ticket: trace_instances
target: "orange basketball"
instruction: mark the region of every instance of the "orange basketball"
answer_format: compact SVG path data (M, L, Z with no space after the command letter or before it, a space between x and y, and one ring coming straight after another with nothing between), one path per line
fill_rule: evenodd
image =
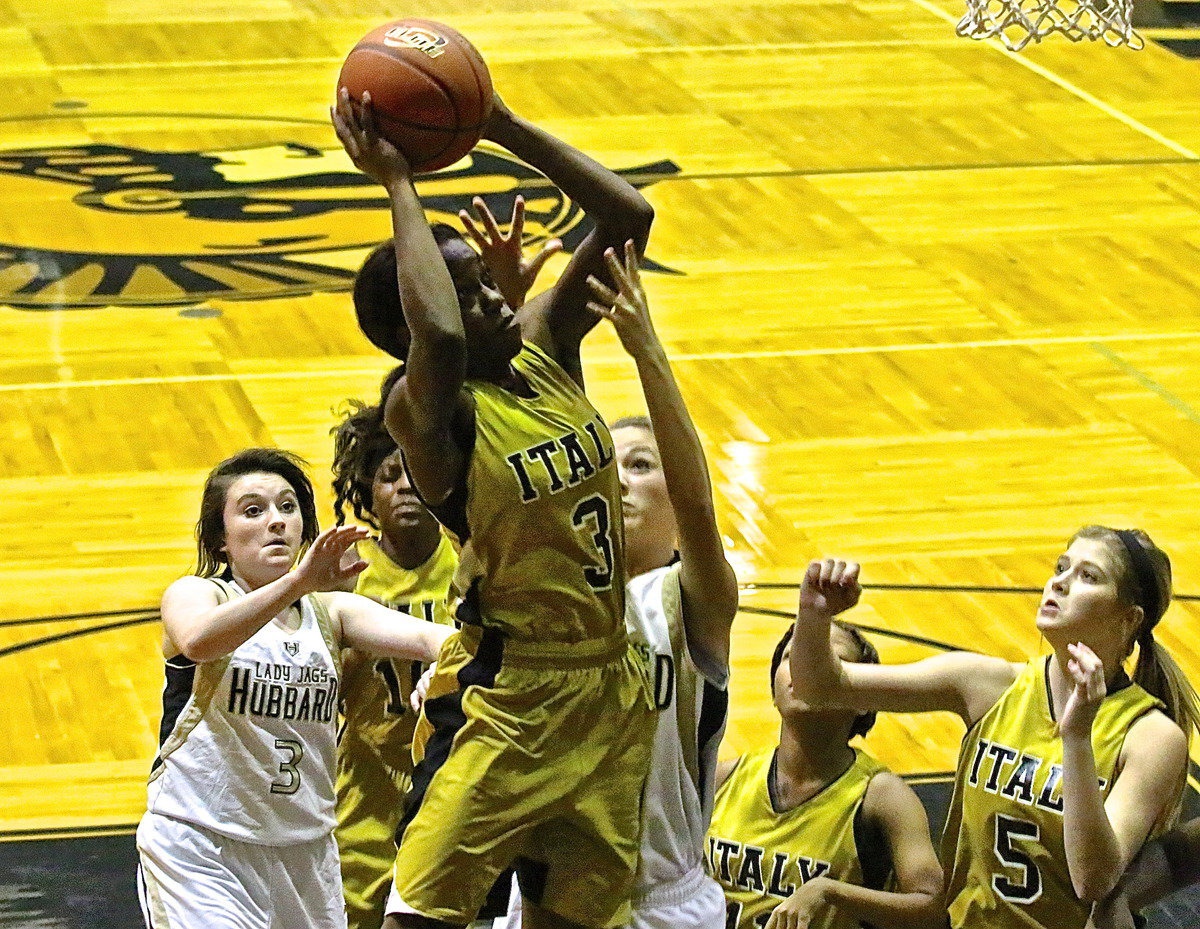
M457 30L430 20L404 19L379 26L365 35L348 54L337 82L357 101L368 90L383 134L405 154L415 172L429 172L451 165L472 149L478 141L492 110L493 92L489 70L479 53Z

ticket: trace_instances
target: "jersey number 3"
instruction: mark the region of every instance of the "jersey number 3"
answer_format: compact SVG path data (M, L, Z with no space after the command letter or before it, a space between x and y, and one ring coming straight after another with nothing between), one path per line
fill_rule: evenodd
M287 739L275 739L275 748L287 754L286 760L280 762L279 769L280 777L271 783L270 789L272 793L281 794L293 794L299 789L301 777L297 766L303 757L303 745L298 741Z
M588 528L592 533L591 537L598 553L603 557L604 567L590 565L582 567L584 578L592 589L599 591L610 589L614 571L614 555L610 531L610 520L609 509L606 501L601 495L592 495L581 501L576 507L572 515L572 524L577 529Z

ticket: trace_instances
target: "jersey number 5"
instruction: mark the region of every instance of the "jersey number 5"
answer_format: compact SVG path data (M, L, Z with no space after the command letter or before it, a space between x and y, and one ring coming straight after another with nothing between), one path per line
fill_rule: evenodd
M581 501L576 507L572 515L572 524L577 530L586 527L592 530L592 540L604 563L603 569L593 565L583 566L584 579L596 591L608 590L611 586L614 567L614 555L610 532L610 519L608 505L601 495L592 495Z
M1013 842L1022 840L1037 841L1040 837L1040 827L1035 823L997 813L995 818L996 826L994 850L1000 861L1006 866L1020 871L1020 881L1015 883L1005 874L992 875L992 889L1006 901L1027 905L1038 899L1042 892L1042 881L1037 864L1029 855L1015 847Z

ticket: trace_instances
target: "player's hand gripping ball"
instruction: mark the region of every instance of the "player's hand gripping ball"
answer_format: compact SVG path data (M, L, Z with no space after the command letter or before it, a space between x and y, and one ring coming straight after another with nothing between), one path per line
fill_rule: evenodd
M405 155L415 173L432 172L457 162L478 143L493 108L493 90L489 70L477 50L458 32L442 24L422 19L404 19L382 25L367 33L346 56L337 86L346 88L353 99L361 102L363 92L368 90L381 133Z

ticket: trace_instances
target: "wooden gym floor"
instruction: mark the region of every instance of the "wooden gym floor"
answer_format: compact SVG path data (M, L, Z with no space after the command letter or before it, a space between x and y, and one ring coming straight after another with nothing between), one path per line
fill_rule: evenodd
M161 664L154 613L161 589L189 568L200 481L211 464L247 444L277 444L308 456L327 500L331 408L346 396L372 397L388 363L357 334L344 290L365 249L388 233L378 191L351 174L325 118L342 53L381 20L417 14L454 23L478 44L511 106L617 168L629 169L657 209L649 287L659 325L708 448L729 553L747 590L738 624L729 754L775 737L764 668L808 559L829 553L861 559L870 589L851 618L875 629L885 660L906 660L942 647L975 648L1017 659L1037 653L1036 594L1065 539L1084 522L1145 526L1174 557L1179 593L1200 597L1200 392L1192 360L1200 344L1200 67L1150 42L1142 53L1052 39L1019 55L955 37L958 0L766 0L733 4L694 0L420 0L415 4L329 0L0 0L0 304L0 601L0 832L5 838L126 829L140 816L160 711ZM501 206L519 188L531 198L532 232L573 236L577 218L549 188L501 157L487 154L421 185L433 211L450 212L477 191ZM869 747L902 773L949 771L961 733L954 720L933 716L882 719ZM641 409L634 372L608 331L585 346L591 393L606 415ZM1181 599L1163 622L1163 640L1200 681L1196 602Z

